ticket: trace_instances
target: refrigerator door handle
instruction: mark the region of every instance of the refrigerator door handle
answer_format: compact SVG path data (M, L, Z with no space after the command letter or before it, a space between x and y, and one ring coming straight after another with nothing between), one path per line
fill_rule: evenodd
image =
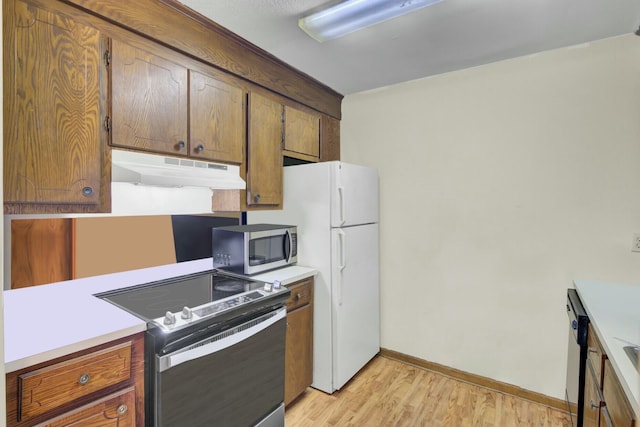
M345 222L345 204L344 193L344 189L341 185L340 187L339 185L338 190L340 205L340 225L343 225Z
M339 241L340 251L340 263L338 267L340 273L339 277L337 281L338 289L338 305L341 306L342 304L342 272L346 266L346 250L345 245L346 233L342 230L338 230Z
M346 266L346 258L345 243L346 233L342 230L338 230L339 239L340 243L340 260L339 271L343 271Z

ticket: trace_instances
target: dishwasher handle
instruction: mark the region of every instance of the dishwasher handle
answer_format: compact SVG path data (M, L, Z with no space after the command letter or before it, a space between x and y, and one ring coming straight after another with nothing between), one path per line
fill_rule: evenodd
M186 362L226 349L265 330L279 321L286 318L286 307L282 307L277 310L275 310L237 326L231 329L207 338L201 341L163 356L156 356L158 360L157 368L158 372L163 372L171 368Z

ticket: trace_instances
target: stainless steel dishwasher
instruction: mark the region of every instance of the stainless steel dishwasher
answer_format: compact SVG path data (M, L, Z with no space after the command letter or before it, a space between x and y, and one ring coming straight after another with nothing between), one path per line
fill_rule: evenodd
M573 427L582 427L583 423L584 395L585 376L586 372L588 326L589 320L586 312L575 289L568 289L566 306L569 323L568 342L567 375L566 373L566 392L565 396Z

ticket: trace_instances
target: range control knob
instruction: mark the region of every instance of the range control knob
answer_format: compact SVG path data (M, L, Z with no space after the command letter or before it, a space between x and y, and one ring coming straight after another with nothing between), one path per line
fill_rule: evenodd
M186 307L184 307L181 313L181 318L187 320L188 320L192 319L193 315L192 311L190 308Z
M273 285L270 283L266 282L264 285L264 291L268 292L272 292L273 290Z
M176 315L169 311L167 311L163 322L166 325L172 325L176 323Z
M273 283L273 289L276 290L280 290L282 287L281 282L278 280L274 280Z

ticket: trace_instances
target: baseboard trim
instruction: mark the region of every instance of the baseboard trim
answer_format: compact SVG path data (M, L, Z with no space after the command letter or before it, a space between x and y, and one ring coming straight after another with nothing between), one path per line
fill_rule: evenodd
M406 363L421 368L428 370L479 386L510 395L554 408L558 410L567 411L567 405L564 400L552 397L539 393L524 389L520 387L475 374L470 373L443 365L391 350L382 348L379 354L380 356Z

